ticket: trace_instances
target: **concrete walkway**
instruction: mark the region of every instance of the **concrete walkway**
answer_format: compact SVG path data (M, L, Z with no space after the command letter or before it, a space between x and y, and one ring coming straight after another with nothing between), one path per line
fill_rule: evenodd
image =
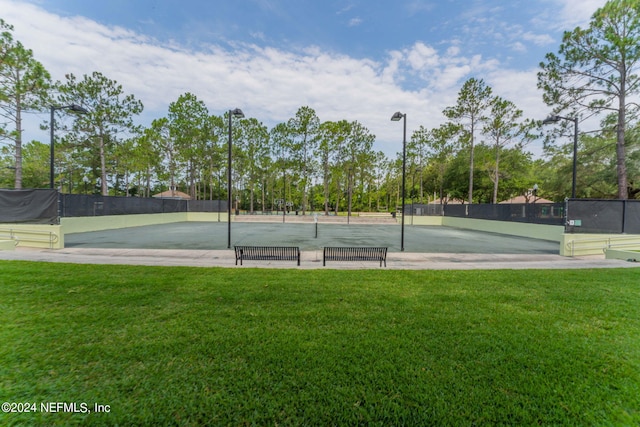
M245 261L243 266L235 266L234 250L133 249L85 248L71 248L55 250L27 248L18 248L13 251L0 251L0 259L67 263L164 266L224 267L247 268L340 269L380 269L378 262L332 262L323 267L321 250L303 251L301 255L301 267L290 261ZM442 270L495 269L566 269L589 268L639 268L640 264L621 260L608 260L601 256L577 257L570 258L551 254L474 254L389 252L387 259L387 269Z

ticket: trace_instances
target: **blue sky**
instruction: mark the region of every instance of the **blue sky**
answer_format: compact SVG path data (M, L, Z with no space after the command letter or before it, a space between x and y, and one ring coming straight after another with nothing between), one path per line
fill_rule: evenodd
M548 112L536 87L536 73L545 53L557 51L563 31L587 24L592 13L606 2L602 0L245 0L229 1L207 0L113 0L97 1L75 0L0 0L0 17L15 27L15 34L49 70L55 80L62 80L69 71L79 76L97 71L116 81L145 104L145 112L138 121L146 126L152 119L166 115L168 105L184 92L192 92L204 101L212 115L237 107L270 127L293 116L299 107L307 105L315 109L321 120L358 120L378 136L375 148L392 157L399 149L400 127L388 120L395 111L407 112L409 133L421 125L432 129L444 121L441 110L454 104L460 87L469 77L482 78L493 88L495 93L516 103L530 118L544 118ZM44 120L47 115L36 115L25 127L25 133L35 139L48 140L37 129L38 120Z

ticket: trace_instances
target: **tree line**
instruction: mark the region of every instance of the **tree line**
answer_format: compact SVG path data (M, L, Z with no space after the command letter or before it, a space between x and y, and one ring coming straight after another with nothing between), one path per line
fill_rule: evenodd
M577 197L628 199L639 195L640 153L638 146L637 98L640 80L636 74L640 51L640 0L611 0L594 14L588 28L566 31L557 53L548 53L540 65L538 85L551 112L560 119L556 126L544 126L540 119L525 118L515 103L498 95L483 79L471 78L462 84L455 105L443 109L444 124L432 129L421 126L411 134L406 146L405 203L449 202L455 200L466 203L495 203L520 195L531 198L533 187L538 189L536 196L560 202L571 193L573 161L573 123L597 115L600 119L600 130L579 133L575 164ZM0 188L40 188L49 186L49 142L23 141L22 116L27 111L50 111L61 119L55 119L55 186L64 192L147 197L164 190L181 190L196 199L226 199L229 114L212 115L196 94L185 93L169 104L167 114L143 128L134 122L144 106L133 94L126 94L120 84L97 71L80 77L68 73L62 81L53 82L49 73L13 35L13 27L0 18ZM401 204L402 152L391 158L373 148L376 137L357 120L322 121L311 106L301 106L293 117L269 129L256 118L233 118L232 197L238 208L253 211L285 209L325 211L393 211ZM544 141L544 158L535 158L527 149L531 141ZM61 107L80 105L87 113L78 115Z

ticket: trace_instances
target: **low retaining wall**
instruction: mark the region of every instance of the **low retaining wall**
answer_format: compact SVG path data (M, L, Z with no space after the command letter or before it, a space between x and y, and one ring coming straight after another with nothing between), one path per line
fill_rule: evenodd
M619 259L632 262L640 262L640 249L637 251L625 250L605 249L605 259Z
M52 249L60 249L64 247L64 235L60 225L37 224L0 224L0 240L5 241L10 241L14 248L16 246ZM0 245L0 249L6 249L6 243Z
M444 217L440 216L413 216L413 219L409 214L405 218L405 226L409 225L428 226L442 226ZM400 223L402 218L400 215L397 219L397 222Z
M504 234L545 240L557 242L561 242L564 231L564 226L524 223L518 222L498 221L475 219L452 217L442 217L442 225L452 227Z
M596 255L603 255L608 249L619 250L623 250L640 249L640 235L614 234L563 234L563 241L561 242L560 255L569 256Z
M635 247L640 248L640 235L612 234L591 234L565 233L563 226L485 220L450 217L442 217L442 225L460 228L511 235L559 242L559 255L568 256L603 255L606 249L625 248L629 249Z
M125 215L79 217L61 218L61 225L65 234L70 234L95 231L152 225L166 224L178 222L199 221L218 221L218 213L196 212L181 212L179 213L151 214ZM221 221L227 221L227 213L220 213Z
M0 250L15 250L16 242L15 240L0 240Z
M0 224L0 250L10 250L15 249L16 245L20 247L27 247L53 249L64 249L64 234L70 234L140 226L192 221L218 221L218 213L208 213L198 212L182 213L126 215L84 217L61 218L60 225L34 224ZM221 221L227 221L227 213L220 213Z

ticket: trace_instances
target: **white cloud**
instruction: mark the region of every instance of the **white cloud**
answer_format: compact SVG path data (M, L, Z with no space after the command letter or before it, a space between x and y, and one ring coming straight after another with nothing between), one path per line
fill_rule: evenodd
M530 32L526 32L522 34L522 39L526 41L530 41L536 45L541 46L548 45L553 43L556 41L548 34L537 34Z
M432 68L438 66L440 62L440 59L438 53L435 49L420 42L418 42L408 51L407 60L410 66L415 70L421 70L425 68Z
M556 0L560 8L559 15L564 29L569 30L577 26L584 26L589 22L591 17L596 10L602 7L606 4L607 0Z
M408 132L422 125L428 128L437 126L443 122L442 109L455 103L459 88L466 78L488 76L487 80L501 96L512 100L529 115L542 116L545 109L536 90L535 71L523 72L503 69L496 60L476 55L468 57L461 55L460 43L451 43L443 52L423 42L417 42L407 48L390 51L384 60L358 59L309 47L299 52L250 44L237 44L227 47L212 45L193 50L176 43L163 43L127 29L103 25L82 17L60 17L31 4L12 0L0 0L4 19L15 26L15 36L27 47L33 49L35 56L51 72L54 79L63 81L64 75L71 72L79 76L97 71L123 85L124 91L133 94L145 104L145 125L152 119L166 115L168 105L185 92L194 93L208 106L210 113L220 115L230 108L240 107L250 117L254 117L270 126L291 118L299 107L307 105L315 109L321 120L358 120L377 136L376 148L392 156L402 148L397 146L401 130L389 120L394 111L408 113ZM46 140L46 134L38 133L38 123L31 123L35 137ZM263 7L271 5L265 0Z
M560 32L569 31L578 26L586 27L595 11L605 5L608 0L540 0L544 6L544 10L537 16L531 20L533 24Z
M538 69L534 69L518 71L496 68L492 72L488 73L485 79L486 83L493 88L493 93L502 97L515 103L519 109L523 110L525 117L535 120L543 120L550 112L550 108L545 105L542 99L541 92L536 89L537 85L537 75ZM526 147L536 155L542 155L543 152L541 142L537 141L532 146Z
M405 5L405 7L409 13L410 16L412 16L419 13L430 12L435 8L435 3L423 0L412 0Z
M525 45L523 43L519 42L515 42L510 45L510 46L512 50L523 53L527 51L527 49Z

